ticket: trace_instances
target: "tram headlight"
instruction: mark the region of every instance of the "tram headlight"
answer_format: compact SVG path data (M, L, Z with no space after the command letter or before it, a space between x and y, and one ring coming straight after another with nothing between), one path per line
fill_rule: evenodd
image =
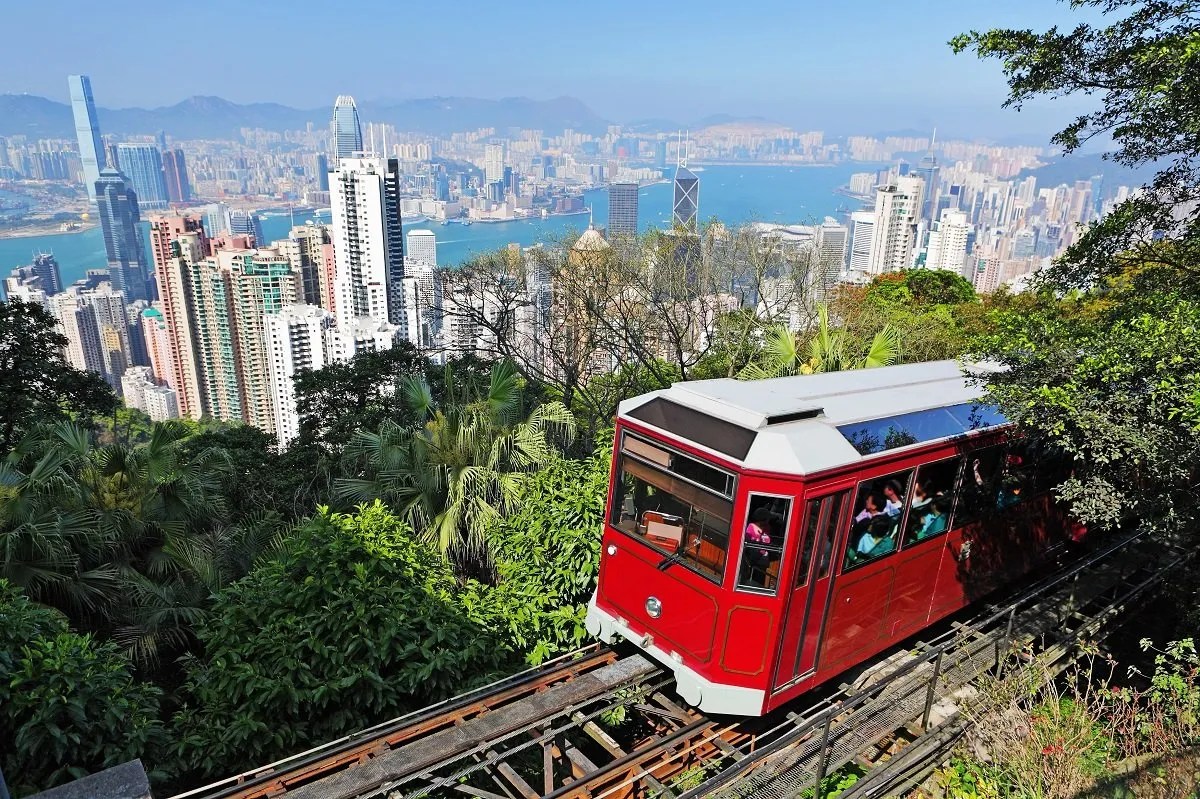
M660 617L662 610L662 605L659 599L653 596L647 598L645 604L645 608L648 615L652 618L656 619Z
M607 554L614 557L617 552L617 547L613 544L609 544L606 549Z

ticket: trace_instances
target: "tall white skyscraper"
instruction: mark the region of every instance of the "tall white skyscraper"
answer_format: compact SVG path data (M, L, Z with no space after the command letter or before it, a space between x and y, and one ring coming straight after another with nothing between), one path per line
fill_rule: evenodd
M914 176L900 176L887 185L879 187L876 195L875 216L877 221L875 226L871 262L867 271L874 274L900 271L909 268L912 264L917 232L917 223L921 213L923 180Z
M436 237L433 231L425 229L414 229L407 233L407 244L405 255L409 261L419 261L427 264L432 267L437 267Z
M87 75L73 75L68 78L70 96L80 156L82 164L83 177L90 203L94 205L96 201L95 183L99 177L99 173L106 165L105 153L97 120L90 80Z
M360 121L355 102L352 96L342 95L336 98L331 124L331 141L330 168L336 168L342 159L363 151L363 140Z
M404 260L399 191L399 168L397 160L375 157L343 157L331 180L332 232L336 269L336 311L339 324L348 324L361 317L401 326L405 324L403 288Z
M314 305L301 304L285 306L279 313L265 316L262 321L269 361L270 395L276 435L280 445L284 446L299 435L299 422L293 378L299 371L321 369L329 363L330 348L326 340L335 323L332 313Z
M486 144L484 151L484 167L485 179L487 182L502 181L504 177L504 147L500 144Z
M856 211L851 214L852 232L852 237L850 249L849 268L852 272L870 272L873 258L873 250L875 231L877 219L874 211Z
M962 273L966 262L968 237L972 229L966 213L953 209L943 209L939 222L935 223L930 233L925 265L928 269L943 269Z
M849 232L846 226L839 223L833 217L826 217L821 225L816 228L814 244L816 248L819 274L817 276L819 292L825 292L836 284L844 267L849 237Z

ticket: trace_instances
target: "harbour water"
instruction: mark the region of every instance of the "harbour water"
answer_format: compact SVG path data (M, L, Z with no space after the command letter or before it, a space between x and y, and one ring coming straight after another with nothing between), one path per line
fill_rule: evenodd
M858 206L853 200L835 191L846 184L852 172L873 170L874 165L854 164L815 167L763 166L749 165L713 165L696 169L700 180L700 216L705 220L716 218L727 224L755 221L792 224L820 222L826 215L840 218ZM423 228L435 231L439 264L445 266L458 265L475 255L513 243L528 246L587 228L588 214L509 222L442 225L436 221L405 224L406 230ZM53 252L61 267L64 284L80 279L87 270L107 267L100 228L94 228L80 232L0 239L0 275L6 275L13 267L29 263L35 252ZM668 181L642 187L639 193L639 223L642 230L670 224L672 188ZM597 227L606 225L608 209L606 189L586 192L585 199ZM263 218L264 234L268 242L286 237L293 219L289 214ZM313 218L311 212L294 214L296 225Z

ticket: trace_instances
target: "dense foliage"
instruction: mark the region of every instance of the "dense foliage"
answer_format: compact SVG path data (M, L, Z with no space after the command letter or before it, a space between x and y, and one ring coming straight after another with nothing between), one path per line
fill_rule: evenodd
M1041 276L1037 301L995 313L995 331L981 338L978 354L998 358L1009 370L991 381L993 395L1047 450L1065 455L1075 471L1058 492L1081 518L1099 526L1141 522L1163 532L1185 526L1200 510L1192 483L1199 463L1195 442L1200 423L1200 383L1197 354L1200 290L1194 279L1200 267L1200 218L1195 200L1199 179L1200 51L1194 46L1200 34L1196 3L1149 0L1076 0L1073 5L1098 9L1107 15L1099 23L1083 23L1068 31L997 30L964 34L952 46L1001 61L1011 88L1009 104L1018 106L1034 97L1102 93L1103 103L1059 132L1054 139L1069 152L1096 134L1110 134L1118 148L1110 157L1126 166L1155 165L1160 169L1151 185L1085 232L1061 260Z
M0 767L16 796L25 794L142 756L154 764L166 741L159 715L160 689L133 678L132 669L115 644L71 631L65 618L54 611L34 604L9 582L0 579Z
M508 667L514 657L504 638L493 631L500 625L486 595L460 586L437 553L419 544L408 527L378 502L347 516L323 511L300 528L285 553L219 594L209 617L197 628L205 655L188 658L184 705L174 720L182 769L193 776L216 777L355 731L458 692Z

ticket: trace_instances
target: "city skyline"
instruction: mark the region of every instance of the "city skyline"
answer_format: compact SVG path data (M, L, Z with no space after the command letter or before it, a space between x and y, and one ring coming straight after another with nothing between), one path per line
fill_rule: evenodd
M830 131L938 127L959 136L965 123L994 135L1039 134L1050 130L1083 107L1078 101L1030 104L1019 115L999 107L1006 88L997 66L953 55L946 41L972 28L1018 25L1033 15L1050 24L1078 20L1081 15L1049 0L1017 0L1002 7L962 7L947 0L932 0L919 10L882 4L870 14L827 8L819 15L796 4L765 3L744 14L717 22L703 3L685 20L661 10L636 7L637 23L591 47L577 47L584 9L555 9L555 14L488 8L453 19L453 29L464 42L478 35L536 38L539 61L555 64L553 69L473 70L436 36L413 41L400 63L389 50L347 62L335 47L300 47L304 62L284 57L256 67L257 80L247 80L235 57L236 39L204 43L212 68L189 74L171 70L146 70L144 64L193 58L186 43L147 40L145 58L134 62L114 57L115 43L69 21L62 26L63 47L35 53L44 70L31 77L26 69L37 40L18 41L0 55L0 75L11 75L12 83L0 82L0 92L31 93L65 101L66 89L49 75L85 72L105 88L107 108L168 106L192 95L219 96L237 103L274 102L300 108L316 108L335 95L350 93L368 102L399 98L460 97L576 97L607 119L625 123L658 117L686 123L720 113L823 128ZM236 8L238 18L281 36L313 36L309 17L273 1ZM886 42L902 43L911 82L880 80L894 70L894 51ZM331 42L353 27L352 20L333 17L325 34ZM377 11L381 27L402 11L381 6ZM36 9L12 8L14 29ZM705 48L724 54L723 58L696 58ZM162 10L168 18L187 14L182 7ZM859 52L856 58L844 58L847 48ZM294 80L301 65L306 79Z

